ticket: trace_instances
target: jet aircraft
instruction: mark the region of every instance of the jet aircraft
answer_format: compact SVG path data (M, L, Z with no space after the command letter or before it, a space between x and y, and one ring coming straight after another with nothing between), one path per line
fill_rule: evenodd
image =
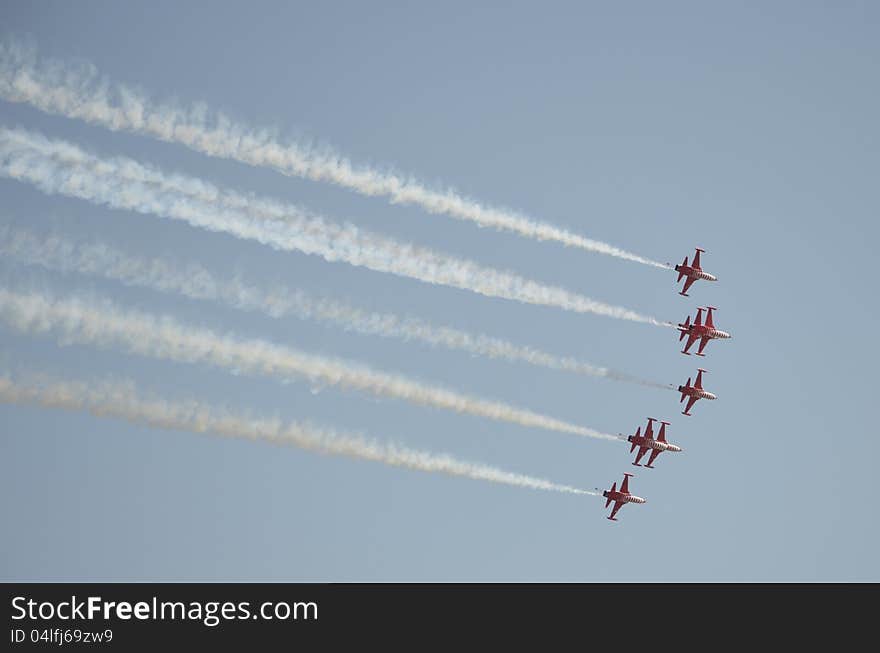
M704 324L702 320L702 307L698 308L697 315L692 324L690 321L690 316L688 316L685 323L679 323L677 328L681 332L679 340L682 341L686 335L688 339L682 352L683 354L690 355L689 348L698 340L700 340L700 344L696 353L699 356L704 356L703 350L708 342L713 339L727 339L732 338L730 334L715 327L713 317L712 311L718 309L711 307L706 307L707 315Z
M703 373L708 371L698 367L698 373L694 385L691 385L691 377L688 378L686 385L680 385L677 391L681 393L680 404L687 397L689 398L685 410L681 413L691 417L690 411L695 402L701 399L715 400L717 397L716 395L703 389L702 382L702 377Z
M641 466L640 461L646 452L650 449L651 454L645 467L649 468L653 468L653 464L656 458L664 451L679 452L682 450L679 446L669 443L666 439L666 428L670 423L662 420L658 436L654 440L653 427L653 422L658 420L654 418L647 418L648 422L644 435L641 435L641 427L639 427L634 435L628 436L627 441L632 444L630 451L631 454L638 446L639 451L632 465Z
M613 484L611 489L603 491L602 496L607 498L605 509L613 502L615 504L610 514L606 519L617 521L615 516L619 509L626 503L634 503L641 504L646 503L646 499L630 494L628 487L628 479L635 475L625 472L623 481L619 490L616 489L616 482Z
M691 286L696 280L701 279L709 281L716 281L717 277L702 270L701 266L700 255L706 251L700 248L697 248L692 262L689 266L687 255L684 259L683 263L674 266L674 270L679 273L676 283L680 283L683 278L687 278L686 279L683 287L679 294L686 297L689 296L687 292Z

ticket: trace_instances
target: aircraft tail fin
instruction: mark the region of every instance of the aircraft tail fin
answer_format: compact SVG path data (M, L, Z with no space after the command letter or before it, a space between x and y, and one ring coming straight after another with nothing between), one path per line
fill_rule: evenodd
M679 325L681 333L680 334L680 343L687 334L687 330L690 325L690 321L691 319L689 314L686 319L685 323L680 323Z
M631 454L634 451L637 446L638 445L634 442L633 441L630 451ZM638 427L638 428L635 434L635 437L640 437L641 427Z
M689 377L685 386L679 386L679 391L681 394L680 403L683 402L687 395L688 394L684 391L691 386L691 378Z
M606 501L605 508L609 507L613 499L609 496ZM612 493L616 491L616 482L614 482L611 489L608 493Z

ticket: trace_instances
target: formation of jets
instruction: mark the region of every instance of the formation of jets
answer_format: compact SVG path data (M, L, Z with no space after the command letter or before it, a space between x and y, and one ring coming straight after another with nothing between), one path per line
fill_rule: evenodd
M651 452L644 468L653 468L655 460L663 452L681 452L683 448L668 441L666 431L669 422L649 417L644 432L639 426L634 434L625 438L631 444L630 453L638 451L632 465L642 467L641 461L647 452ZM680 333L679 342L687 338L682 354L690 355L689 349L699 340L696 356L705 356L704 349L710 340L731 338L730 334L715 327L713 312L718 308L707 306L697 308L697 313L692 323L689 315L684 323L678 323L677 328ZM701 254L706 251L698 247L690 265L686 256L683 263L673 267L678 274L676 284L685 279L680 295L689 297L687 292L696 280L717 281L715 276L701 269ZM628 503L642 504L647 502L644 498L631 494L629 490L629 480L634 474L626 473L618 490L616 481L609 490L602 491L602 496L606 498L605 509L614 504L608 519L617 522L617 513L622 506ZM690 376L685 385L679 385L677 389L681 395L680 403L688 400L682 414L690 417L692 408L699 399L716 400L716 395L703 388L703 374L708 371L699 367L693 385ZM655 439L653 424L660 421L660 428ZM705 322L703 315L706 310Z
M644 467L653 468L653 463L659 454L665 451L674 452L678 452L682 451L681 447L670 443L666 439L666 426L671 423L662 420L659 434L655 440L653 436L653 422L658 420L654 418L648 418L648 423L644 435L640 435L641 427L639 427L634 435L628 436L627 441L631 443L630 454L638 447L639 451L632 465L641 466L640 461L646 452L650 449L652 451L648 461Z
M714 325L713 315L712 310L718 310L714 307L698 307L696 316L692 324L689 315L684 323L679 323L677 328L681 333L678 341L681 341L687 336L688 339L682 353L690 356L689 348L698 340L700 340L700 344L696 353L699 356L705 356L703 351L709 341L713 339L727 339L731 337L729 333L716 328ZM704 324L702 320L702 314L703 310L707 310L707 314Z

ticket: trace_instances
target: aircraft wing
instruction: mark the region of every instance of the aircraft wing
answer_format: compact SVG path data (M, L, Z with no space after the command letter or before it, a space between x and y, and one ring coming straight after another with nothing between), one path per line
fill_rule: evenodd
M697 354L702 354L703 351L706 345L709 341L711 338L707 337L703 337L701 340L698 350ZM690 340L689 343L690 345Z
M656 450L653 450L649 459L647 463L647 466L651 466L655 460L659 455L662 452L658 449L654 449Z
M645 446L641 446L637 454L636 458L634 462L637 466L638 465L640 461L649 448L649 447Z
M695 396L691 396L688 401L688 402L684 411L684 413L689 413L691 408L694 404L694 403L700 398Z
M698 338L699 337L693 334L689 334L688 339L685 346L683 350L683 353L688 353L689 349Z
M696 280L696 278L690 277L688 277L685 282L684 286L681 292L686 294L688 290Z
M609 517L609 519L614 519L616 514L619 511L620 507L626 502L620 501L616 501L611 513Z
M658 436L658 440L662 442L666 442L666 434L665 436L667 423L663 422L661 425L660 431Z

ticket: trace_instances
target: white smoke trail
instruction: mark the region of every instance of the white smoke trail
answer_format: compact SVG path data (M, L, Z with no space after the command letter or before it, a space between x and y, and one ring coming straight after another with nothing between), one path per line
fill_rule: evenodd
M426 384L403 376L374 370L362 364L310 354L258 339L246 340L219 334L209 329L187 326L167 316L159 317L137 311L125 311L106 301L99 302L80 298L57 300L46 294L13 292L0 287L0 319L23 333L53 332L62 343L82 343L105 347L118 347L138 355L189 363L203 363L243 372L280 378L301 377L316 383L341 386L414 403L526 426L614 441L617 437L499 402L472 397L440 387Z
M293 142L282 143L270 130L258 130L234 122L222 114L210 112L204 105L195 105L187 109L153 102L133 88L100 78L93 66L75 66L52 60L40 60L34 48L22 46L14 40L0 44L0 97L11 102L27 103L45 112L82 120L114 130L125 130L180 144L207 155L234 160L250 165L271 168L285 175L332 183L368 196L387 196L392 203L415 204L432 213L445 215L499 230L509 231L540 241L551 241L668 270L666 265L621 249L524 216L513 211L484 205L453 190L432 190L418 180L364 166L353 166L346 158L329 151L318 152Z
M306 423L292 422L285 424L278 419L258 419L229 412L222 408L193 401L173 401L141 396L131 381L94 383L39 379L23 382L0 373L0 401L12 404L28 403L59 409L88 411L98 416L118 418L155 428L213 434L226 437L265 441L281 445L290 445L325 454L342 455L420 471L434 472L526 488L584 495L595 495L599 493L507 471L490 466L458 460L446 454L438 454L410 449L393 443L382 443L355 433L347 433Z
M41 135L25 131L0 128L0 175L34 184L44 192L62 194L117 208L184 221L193 226L256 241L282 251L298 251L319 256L330 262L342 261L352 265L470 291L489 296L662 326L670 324L622 307L607 304L555 287L545 285L505 272L370 233L348 224L339 225L309 214L297 207L221 190L202 180L167 174L123 157L100 159L67 142L49 140Z
M127 254L104 243L80 244L54 234L42 239L28 232L0 225L0 254L28 264L41 266L50 270L100 276L129 285L182 294L193 299L215 301L239 310L257 311L274 318L289 316L331 324L358 333L425 343L496 359L525 362L536 366L666 389L664 385L569 357L560 356L483 334L473 334L451 327L434 325L418 318L366 311L339 301L310 297L307 293L278 285L268 288L247 283L238 276L231 279L220 279L203 267L190 263L181 266L162 258L147 259Z

